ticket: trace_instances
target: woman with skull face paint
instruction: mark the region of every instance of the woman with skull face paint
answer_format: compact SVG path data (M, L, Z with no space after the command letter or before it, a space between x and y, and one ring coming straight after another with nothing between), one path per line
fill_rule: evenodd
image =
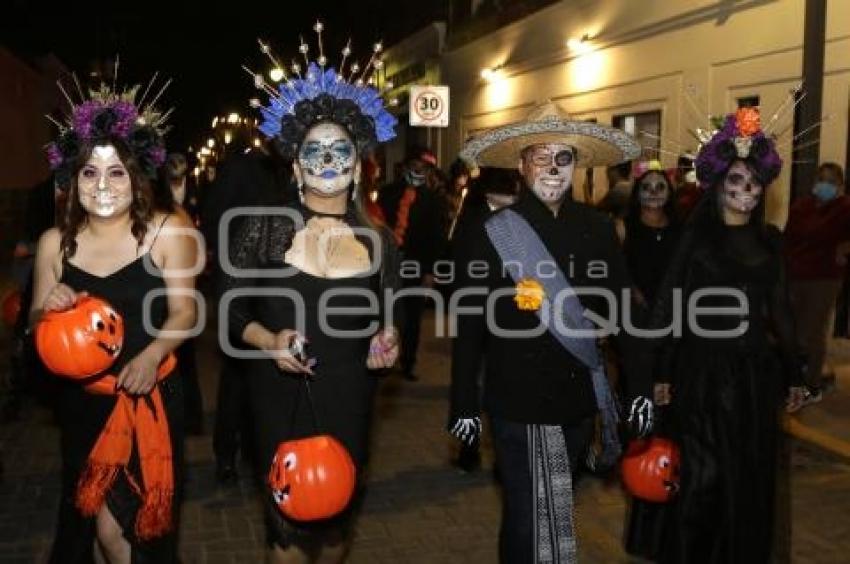
M62 431L62 487L57 530L51 556L53 562L91 562L96 555L99 562L177 562L176 534L182 474L183 404L181 380L176 373L160 374L163 362L184 339L171 336L191 329L195 321L194 278L188 274L195 264L195 243L174 228L193 228L189 223L154 210L151 184L165 159L161 115L150 106L140 107L133 102L133 90L121 93L104 86L87 100L73 107L68 126L57 141L48 147L48 156L57 184L68 194L59 227L49 230L39 239L31 317L36 322L44 312L68 310L86 293L106 300L124 318L123 342L111 367L105 372L118 376L114 395L89 394L78 382L61 379L58 415ZM92 317L92 328L108 340L115 327L108 320ZM150 417L166 424L159 431L141 421ZM154 292L166 297L147 302ZM155 328L151 334L145 323Z
M635 179L629 200L628 210L623 226L623 246L630 275L646 307L651 308L668 266L679 242L680 226L676 218L672 184L668 175L657 160L639 162L635 164ZM627 523L624 537L626 552L651 559L657 556L665 530L667 506L632 498L628 510ZM663 431L660 413L658 431Z
M668 176L658 161L636 163L636 176L630 196L628 212L623 223L623 247L632 280L640 291L644 302L649 306L654 302L655 295L677 245L680 227L676 218L672 186Z
M341 561L346 553L349 528L359 495L342 513L321 521L299 522L285 516L278 506L286 501L302 503L303 492L296 485L277 490L265 480L270 464L282 474L303 461L275 459L279 443L325 432L342 442L360 472L366 465L371 406L377 381L372 371L391 367L399 356L399 336L389 315L385 316L370 304L383 303L384 292L399 287L398 262L391 234L374 229L364 209L364 195L359 188L362 156L382 141L393 138L395 119L380 105L362 100L380 100L372 87L346 83L335 71L311 62L304 79L294 80L296 100L273 99L261 128L284 157L291 160L302 201L294 207L246 217L230 242L230 263L246 274L227 273L221 281L224 295L250 287L249 296L231 301L227 321L231 334L254 349L247 372L247 388L254 426L257 468L264 503L269 562Z
M651 319L651 328L670 327L676 301L696 310L686 311L682 337L664 338L654 362L656 381L668 382L656 388L656 403L671 405L672 432L681 449L681 484L669 513L668 530L660 556L661 562L764 563L773 561L777 469L781 460L779 415L784 401L792 407L801 401L801 370L789 300L779 230L764 223L764 191L780 173L781 161L771 140L761 130L752 108L727 116L724 125L699 152L696 164L704 194L682 234L681 242L660 290Z

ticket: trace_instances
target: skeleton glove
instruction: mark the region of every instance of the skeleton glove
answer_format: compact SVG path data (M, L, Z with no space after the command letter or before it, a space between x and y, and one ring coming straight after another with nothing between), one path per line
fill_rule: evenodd
M472 444L480 437L482 426L480 417L476 416L471 418L460 418L456 419L449 429L450 433L462 442L468 445Z
M654 424L654 406L651 400L643 396L638 396L632 402L627 420L632 431L640 438L646 437L652 431Z

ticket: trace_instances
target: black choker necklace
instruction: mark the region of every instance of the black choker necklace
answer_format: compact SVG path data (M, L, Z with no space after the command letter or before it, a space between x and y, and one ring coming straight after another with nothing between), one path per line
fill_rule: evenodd
M323 217L336 218L338 219L346 217L347 213L348 212L338 213L322 212L314 210L306 205L303 206L305 211L309 215L319 217Z

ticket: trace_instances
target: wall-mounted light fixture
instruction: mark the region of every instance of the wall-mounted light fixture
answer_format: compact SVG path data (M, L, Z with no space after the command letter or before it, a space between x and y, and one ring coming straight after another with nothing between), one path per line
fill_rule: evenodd
M498 79L501 71L504 67L504 63L496 66L491 67L487 67L481 70L480 74L481 78L488 82L492 82Z
M591 38L589 33L584 33L581 37L568 39L566 44L569 49L577 54L584 54L594 49L590 43Z

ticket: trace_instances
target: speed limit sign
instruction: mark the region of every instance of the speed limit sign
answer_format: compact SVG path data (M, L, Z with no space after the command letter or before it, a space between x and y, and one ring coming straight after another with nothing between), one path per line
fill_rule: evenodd
M409 103L410 126L441 127L447 127L449 123L449 86L411 86L410 91Z

